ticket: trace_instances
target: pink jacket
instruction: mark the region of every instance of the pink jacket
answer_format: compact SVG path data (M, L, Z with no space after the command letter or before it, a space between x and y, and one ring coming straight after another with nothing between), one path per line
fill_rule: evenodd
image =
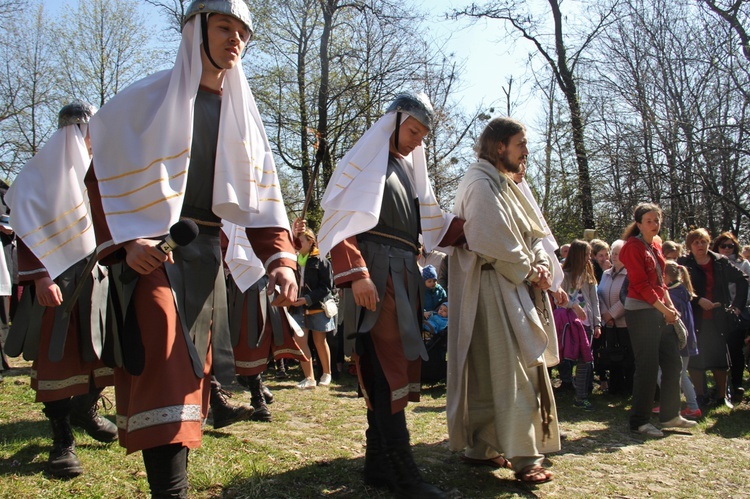
M593 361L592 351L588 337L582 323L578 318L573 310L568 308L558 307L553 312L560 350L562 358L567 360L589 362Z

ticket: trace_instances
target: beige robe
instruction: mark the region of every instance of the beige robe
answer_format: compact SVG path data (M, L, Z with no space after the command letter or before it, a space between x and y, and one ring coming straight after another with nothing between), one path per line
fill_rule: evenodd
M540 241L544 234L540 220L520 190L488 162L481 160L469 167L459 187L454 206L455 215L466 220L464 229L469 249L456 249L449 262L449 293L450 313L448 345L448 378L447 411L450 448L456 451L466 450L468 457L489 458L503 453L517 465L541 462L540 453L557 451L560 447L554 400L546 367L558 364L558 347L550 304L546 293L529 287L524 280L534 264L550 267L550 260ZM549 393L551 404L550 436L544 438L540 410L540 387ZM492 270L482 270L483 264L491 264ZM478 455L476 449L485 449L484 455Z

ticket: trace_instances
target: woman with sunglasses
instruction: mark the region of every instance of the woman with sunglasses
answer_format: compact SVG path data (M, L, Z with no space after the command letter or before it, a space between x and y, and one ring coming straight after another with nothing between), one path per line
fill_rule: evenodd
M745 337L747 336L750 323L750 314L746 304L741 309L740 320L727 333L727 345L729 352L731 364L730 369L731 394L732 400L735 404L741 402L744 396L743 377L745 364L743 350ZM746 275L750 276L750 263L741 255L739 242L731 232L723 232L714 240L712 248L713 251L726 257L736 267ZM736 296L736 287L735 283L729 283L729 291L732 304Z

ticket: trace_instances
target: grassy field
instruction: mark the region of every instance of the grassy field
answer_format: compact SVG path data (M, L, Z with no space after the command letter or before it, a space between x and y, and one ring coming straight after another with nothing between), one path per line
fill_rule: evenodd
M593 395L595 410L585 411L572 407L572 398L558 397L558 414L567 438L560 453L548 456L548 464L556 475L555 481L534 487L515 482L511 471L467 467L448 449L445 421L445 387L425 387L421 403L409 405L407 416L417 460L426 478L456 498L528 497L555 498L599 497L626 498L654 497L677 498L713 497L732 498L748 497L750 486L750 404L740 404L732 411L721 409L710 413L693 432L674 431L663 439L647 440L627 431L627 402L609 395ZM202 448L190 453L190 496L196 498L300 498L327 497L368 498L391 497L388 492L364 486L361 479L364 449L365 410L363 401L356 398L354 378L345 374L330 386L302 392L294 387L301 375L292 370L293 378L267 381L277 400L271 407L274 419L273 423L241 422L216 432L207 424ZM28 364L16 361L0 386L0 498L143 498L149 495L140 453L127 456L118 445L103 445L76 430L78 453L86 472L71 481L50 478L43 472L51 441L48 426L29 386ZM236 400L249 402L249 394L234 386ZM113 407L104 412L112 418ZM104 392L113 399L111 388Z

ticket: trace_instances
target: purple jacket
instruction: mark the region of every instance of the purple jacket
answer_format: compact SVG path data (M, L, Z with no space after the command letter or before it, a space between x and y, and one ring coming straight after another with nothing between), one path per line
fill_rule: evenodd
M592 350L585 330L582 323L578 318L573 310L568 308L558 307L553 312L556 329L558 337L558 343L563 359L575 361L592 362L593 360Z

